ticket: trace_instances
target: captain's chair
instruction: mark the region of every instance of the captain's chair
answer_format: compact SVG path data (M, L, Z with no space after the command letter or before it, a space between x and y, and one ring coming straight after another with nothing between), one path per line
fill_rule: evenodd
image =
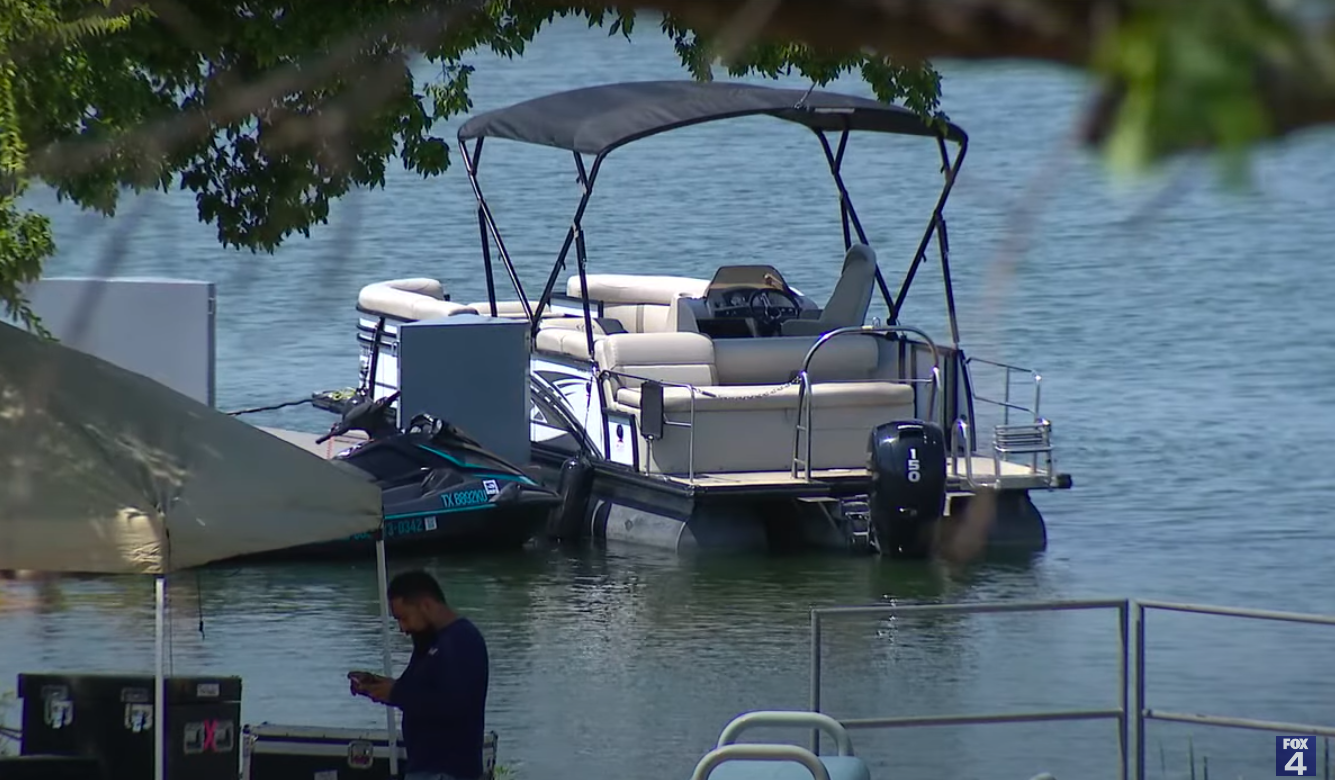
M841 327L859 326L864 325L874 290L877 265L875 251L865 244L854 244L847 251L840 277L819 319L793 319L783 323L782 334L786 336L806 336L819 335Z

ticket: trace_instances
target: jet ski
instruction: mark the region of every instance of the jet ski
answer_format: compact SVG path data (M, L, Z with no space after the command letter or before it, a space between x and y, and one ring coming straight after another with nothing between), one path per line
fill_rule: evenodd
M332 461L368 473L382 490L386 551L421 555L520 548L543 528L552 510L562 502L559 494L537 482L513 464L491 452L454 425L427 414L416 415L405 430L398 430L391 404L399 397L397 392L384 398L354 404L316 443L360 429L369 438L333 456ZM299 547L300 557L324 557L363 553L375 543L371 534L365 532L343 540Z

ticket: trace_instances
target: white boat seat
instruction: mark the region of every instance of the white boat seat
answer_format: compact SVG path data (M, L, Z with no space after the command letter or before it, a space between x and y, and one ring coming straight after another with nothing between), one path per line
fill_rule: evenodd
M526 317L522 304L519 300L497 300L497 317L523 319ZM475 309L479 313L490 316L491 312L490 301L484 301L469 303L468 306ZM541 319L556 318L564 316L561 312L554 311L549 307L543 311ZM536 311L537 307L536 302L530 302L530 311Z
M728 385L777 384L790 381L800 369L807 353L817 340L817 336L783 336L766 338L717 339L714 343L715 367L719 384ZM869 336L847 335L837 337L822 345L812 358L810 375L814 381L831 380L864 380L876 378L880 353L877 339Z
M620 320L628 332L639 333L672 332L676 330L676 322L671 311L673 301L680 296L703 297L709 281L687 277L622 274L586 274L590 301L602 301L604 316ZM576 298L582 297L579 275L572 275L567 283L567 295Z
M477 314L477 310L472 307L447 300L443 285L437 280L426 278L406 278L383 281L364 286L358 293L358 307L365 312L374 316L384 316L410 321L447 317L462 313Z
M545 330L564 330L577 331L581 333L585 332L585 321L583 317L567 316L543 318L539 324L540 331ZM604 336L609 334L595 318L592 322L592 328L595 336Z
M605 370L620 372L633 376L614 376L609 379L613 392L622 387L639 387L642 378L670 383L709 386L717 384L714 369L714 344L708 337L697 333L664 332L660 333L632 333L611 335L595 342L595 357L599 367Z
M666 426L662 439L651 442L637 436L641 462L657 473L680 474L688 472L784 471L790 468L799 388L781 383L757 385L723 385L716 372L715 349L722 344L696 333L611 334L595 342L595 357L600 368L630 376L609 376L604 387L613 409L639 418L642 379L664 381L664 418L670 422L691 423L691 389L671 385L690 385L697 388L693 427ZM914 417L914 388L891 381L819 382L813 386L813 468L865 468L870 431L881 423Z
M666 412L690 412L693 401L696 412L723 410L747 411L752 410L797 410L799 390L796 384L721 386L691 388L671 386L663 388L663 405ZM835 382L812 384L813 412L834 408L894 406L913 403L914 388L904 384L888 382ZM617 402L631 408L640 409L641 389L627 387L618 390L615 397Z
M564 356L586 361L592 359L588 349L588 342L585 331L585 320L581 317L570 317L566 316L540 320L539 329L534 341L534 347L539 352ZM598 322L593 321L594 343L608 335Z
M874 291L877 262L874 250L863 244L854 244L847 251L840 276L819 319L796 319L783 322L782 335L789 336L819 335L841 327L862 326L865 322Z
M585 332L571 329L539 330L536 336L534 346L538 352L573 358L586 361L590 359Z
M702 297L708 287L709 281L690 277L620 274L586 274L591 299L611 304L648 304L669 305L674 298L684 294L693 297ZM572 275L567 282L567 295L574 298L582 298L579 275Z
M812 772L797 762L735 759L718 765L709 775L710 780L812 780ZM870 770L865 761L858 756L818 756L832 780L871 780Z

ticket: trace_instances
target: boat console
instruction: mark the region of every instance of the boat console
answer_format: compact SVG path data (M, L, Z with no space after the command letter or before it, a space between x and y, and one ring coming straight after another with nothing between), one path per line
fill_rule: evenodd
M692 309L700 332L713 338L767 337L780 335L784 322L804 316L809 311L813 319L819 316L820 308L799 292L791 288L778 270L769 265L730 265L719 268L708 285L703 297L681 302Z

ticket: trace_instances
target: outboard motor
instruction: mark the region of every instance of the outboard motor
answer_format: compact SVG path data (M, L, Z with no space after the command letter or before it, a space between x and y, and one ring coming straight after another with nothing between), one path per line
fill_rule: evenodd
M884 423L871 432L869 444L869 467L872 477L868 499L869 519L876 546L883 555L918 558L930 555L935 523L944 515L946 496L946 450L943 429L935 423L913 420Z

